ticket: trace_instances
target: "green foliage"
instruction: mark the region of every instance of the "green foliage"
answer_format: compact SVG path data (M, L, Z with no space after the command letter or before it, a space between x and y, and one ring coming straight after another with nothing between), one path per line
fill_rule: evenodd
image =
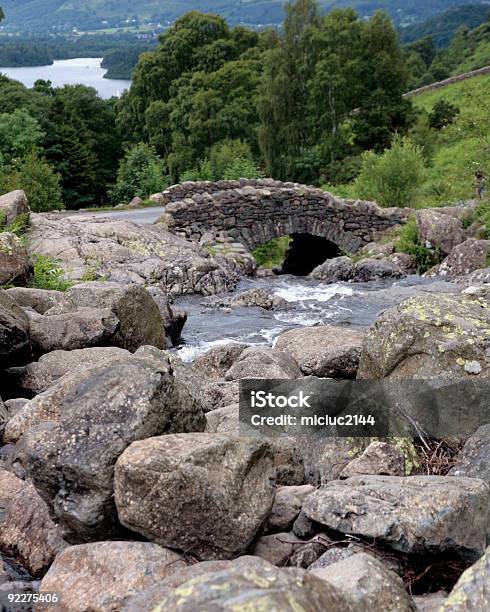
M490 81L490 75L485 75L448 86L444 88L423 93L413 98L414 105L422 111L430 112L438 100L442 100L458 106L461 110L453 123L440 131L431 131L435 137L432 143L432 160L425 174L425 180L420 191L418 205L423 206L441 205L459 200L463 200L475 197L475 171L482 170L488 177L490 166Z
M406 253L415 257L417 264L419 274L423 274L432 267L440 263L441 259L440 254L432 251L425 247L420 241L415 218L411 217L399 232L395 247L398 252Z
M25 109L17 109L10 113L0 113L0 165L9 163L13 160L22 157L37 147L44 135L37 120L32 117Z
M34 273L32 283L32 287L40 289L62 291L68 290L73 284L73 283L64 279L64 271L55 260L47 256L37 255L34 259Z
M114 204L127 203L136 196L146 199L152 194L163 190L167 185L162 163L152 147L144 143L139 143L128 150L119 167L117 178L117 182L114 189L111 194L111 198Z
M5 227L5 224L2 224L0 219L0 230L3 226L8 233L12 233L20 237L25 234L29 227L29 213L23 213L16 217L16 218L12 223Z
M7 224L7 216L5 212L6 211L0 210L0 231L3 231L5 228Z
M19 189L24 190L28 199L31 209L35 212L47 212L51 210L58 210L64 208L60 183L60 177L47 162L44 158L39 158L37 154L33 152L22 159L12 164L4 174L0 176L0 191L4 193Z
M488 240L490 239L490 200L486 200L481 203L478 207L475 214L475 220L485 226L485 233L483 237Z
M371 151L364 153L361 171L354 185L354 191L359 198L373 200L382 206L395 206L400 207L413 206L424 177L424 170L423 153L421 149L406 137L395 136L391 148L378 155Z
M429 115L429 127L439 130L449 125L453 124L460 112L460 109L455 105L442 99L435 103L432 110Z
M291 240L291 236L284 236L268 242L256 248L252 253L258 265L271 269L279 265L283 262Z
M263 178L263 174L257 167L254 162L249 159L241 157L238 157L229 164L223 171L223 180L237 180L243 178L250 179L259 178Z

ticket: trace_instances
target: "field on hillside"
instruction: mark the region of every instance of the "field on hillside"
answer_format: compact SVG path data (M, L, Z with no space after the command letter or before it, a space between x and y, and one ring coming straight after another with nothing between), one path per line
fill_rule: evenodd
M474 185L474 175L476 170L481 169L488 177L490 173L490 75L485 75L437 90L424 93L411 99L416 107L430 112L436 102L443 100L450 102L459 108L460 112L455 123L434 134L427 134L427 138L434 138L434 142L428 143L434 150L432 160L427 169L427 177L420 196L422 205L438 204L473 197L475 192Z

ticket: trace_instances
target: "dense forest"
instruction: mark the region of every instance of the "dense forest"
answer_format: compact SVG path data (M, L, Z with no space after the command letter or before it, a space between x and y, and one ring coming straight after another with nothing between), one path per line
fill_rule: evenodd
M459 30L448 49L438 50L430 38L401 47L395 27L387 14L379 11L369 19L361 19L353 9L337 9L323 16L315 0L297 0L286 5L283 28L258 31L239 26L231 27L222 17L194 11L186 14L160 36L157 48L140 56L132 87L120 100L101 101L94 90L81 85L56 89L46 82L37 82L32 91L4 77L0 78L0 190L25 188L35 209L70 208L126 203L136 195L144 198L178 180L252 177L264 175L342 190L346 184L357 184L355 195L386 200L368 184L375 164L393 163L389 174L416 186L430 161L431 149L444 129L457 120L460 110L455 104L437 104L434 108L418 109L402 95L413 85L438 79L480 60L488 46L490 24ZM388 200L401 206L407 202L396 185ZM125 51L106 53L116 63L126 61ZM443 189L433 196L444 198Z

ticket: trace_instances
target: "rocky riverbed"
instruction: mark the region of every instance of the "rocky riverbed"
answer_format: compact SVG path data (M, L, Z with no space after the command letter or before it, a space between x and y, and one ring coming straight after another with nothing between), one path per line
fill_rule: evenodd
M0 274L10 288L0 290L0 599L6 611L32 608L10 608L5 597L14 593L59 594L56 607L40 601L34 610L87 611L146 610L204 612L234 609L296 611L484 611L489 606L490 542L490 424L484 424L463 439L393 439L297 437L272 438L239 436L238 388L240 380L252 378L366 380L486 381L490 376L490 272L484 261L488 241L469 236L463 225L442 219L452 230L452 242L421 215L419 231L446 250L446 261L424 278L413 274L413 262L399 259L385 240L366 248L366 259L342 256L325 262L306 278L257 274L252 256L224 236L206 237L215 245L192 243L161 228L91 215L33 215L24 241L0 233L8 247L0 251ZM55 258L72 284L65 292L30 288L34 254ZM9 221L30 211L22 191L0 198Z

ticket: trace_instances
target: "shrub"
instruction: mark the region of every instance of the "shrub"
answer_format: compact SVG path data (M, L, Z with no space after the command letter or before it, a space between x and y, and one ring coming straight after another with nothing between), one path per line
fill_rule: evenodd
M154 193L161 191L168 185L164 172L163 163L152 147L144 143L140 143L130 148L122 160L119 167L116 184L111 193L112 204L127 203L137 196L144 200Z
M435 103L429 115L429 123L430 127L435 129L440 130L448 125L451 125L456 119L460 112L459 108L450 102L441 99Z
M420 241L415 217L411 217L399 232L398 239L395 245L396 251L409 254L415 257L417 264L419 274L423 274L432 267L438 264L441 260L440 253L432 251L423 245Z
M392 206L401 207L413 205L417 193L424 179L423 150L406 137L395 136L391 148L378 155L371 151L365 153L363 157L361 171L354 184L354 190L358 198L374 200L382 206Z
M252 253L258 265L268 268L273 268L279 265L283 262L291 241L291 237L287 235L263 244L256 248Z
M12 223L5 228L7 232L9 232L19 236L23 235L29 227L29 213L23 213L18 216Z
M64 209L60 181L61 177L53 169L45 159L39 158L36 153L32 152L18 162L12 164L0 178L0 191L4 193L19 189L25 190L31 209L35 212L47 212L53 210Z
M73 283L64 279L64 271L55 260L47 256L39 255L34 258L34 272L32 284L32 287L40 289L50 290L65 291L71 287Z
M260 171L252 160L244 158L237 158L223 170L223 180L237 180L243 178L248 179L263 178L264 174Z

